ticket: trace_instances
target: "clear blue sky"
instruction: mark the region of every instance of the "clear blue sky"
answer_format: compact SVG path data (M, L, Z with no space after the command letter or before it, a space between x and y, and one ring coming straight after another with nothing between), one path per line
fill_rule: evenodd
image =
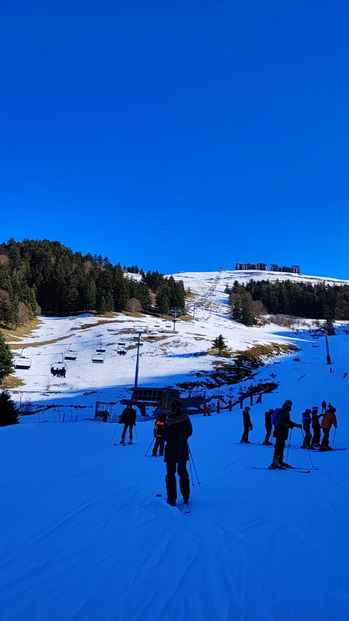
M349 45L349 6L347 0L168 0L17 0L2 0L0 11L0 45L2 62L0 85L0 170L1 240L30 238L58 240L77 251L101 254L113 261L168 273L183 270L211 270L234 267L236 261L300 264L303 273L349 278L347 255L349 184Z

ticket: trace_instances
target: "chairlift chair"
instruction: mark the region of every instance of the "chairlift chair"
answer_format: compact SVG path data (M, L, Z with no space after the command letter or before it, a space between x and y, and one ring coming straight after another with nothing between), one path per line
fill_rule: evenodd
M64 359L67 360L76 360L77 358L77 352L73 350L69 349L68 350L65 354Z
M104 363L105 357L103 353L98 353L97 354L98 350L96 350L96 353L92 355L91 361L94 363Z
M97 346L96 351L98 353L105 353L106 351L106 347L101 344Z
M28 370L31 366L31 359L28 357L22 356L22 355L15 358L14 363L14 368L17 369L21 369Z

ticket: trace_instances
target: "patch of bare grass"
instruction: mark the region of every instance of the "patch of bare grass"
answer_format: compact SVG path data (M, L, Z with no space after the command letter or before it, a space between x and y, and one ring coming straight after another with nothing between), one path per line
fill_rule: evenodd
M8 375L2 380L1 387L4 389L11 389L19 387L25 385L25 382L21 379L17 377L12 375Z
M25 343L17 344L9 344L11 349L12 350L25 349L31 347L36 348L51 344L52 344L71 338L69 334L66 336L58 337L58 338L45 341L37 342Z

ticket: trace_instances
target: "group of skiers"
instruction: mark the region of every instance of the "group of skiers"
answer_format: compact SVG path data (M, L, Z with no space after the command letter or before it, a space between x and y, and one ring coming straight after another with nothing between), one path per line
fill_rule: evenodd
M275 447L273 461L269 468L287 468L287 464L283 460L283 454L289 430L296 427L304 430L304 439L301 448L310 449L318 448L323 451L330 450L329 441L329 435L332 425L337 429L337 421L335 413L336 409L331 403L327 405L325 401L322 402L322 412L320 415L318 406L314 406L312 410L306 409L302 415L302 423L296 423L290 419L290 413L292 406L292 401L286 400L281 408L271 409L265 412L265 425L266 433L265 438L262 444L271 446L270 437L274 426ZM249 443L249 431L253 430L250 414L251 408L247 406L243 411L243 434L241 438L241 443ZM321 429L323 433L321 444L320 443ZM320 424L320 417L322 420ZM311 432L312 427L313 436Z
M158 417L154 425L154 435L155 441L153 446L152 455L156 457L158 449L161 456L165 453L167 502L172 506L176 505L177 495L176 470L179 476L179 486L184 505L189 502L190 490L189 477L186 464L189 458L188 439L192 434L192 425L188 416L183 410L181 402L177 399L170 404L168 417L163 411ZM322 450L331 450L329 446L329 433L333 424L337 429L337 420L335 414L336 408L330 404L322 403L322 413L319 415L319 408L315 405L312 410L306 409L302 415L302 423L297 423L291 420L290 415L292 404L292 400L286 400L281 408L271 409L265 412L265 425L266 433L263 444L270 445L270 437L274 426L275 445L273 459L269 469L285 469L290 466L284 462L283 455L289 432L293 427L304 429L304 441L301 448L313 448L318 447ZM136 423L136 413L130 404L126 406L119 418L119 422L124 424L120 443L125 444L126 433L129 429L129 442L132 443L133 439L132 431ZM253 428L250 416L251 408L247 406L243 411L243 434L240 443L249 443L249 433ZM320 447L320 432L322 428L323 434L322 442ZM313 436L310 430L311 426L313 431Z

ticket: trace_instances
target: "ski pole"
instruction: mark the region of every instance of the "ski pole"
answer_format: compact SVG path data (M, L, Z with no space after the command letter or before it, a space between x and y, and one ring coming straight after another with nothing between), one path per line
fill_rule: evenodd
M333 449L334 445L336 434L337 429L335 427L333 438L332 447Z
M112 445L114 441L114 438L116 434L118 427L119 423L117 423L115 428L113 436L111 441Z
M145 454L145 456L147 456L152 445L153 445L154 439L153 437L151 441L151 442Z
M315 467L312 459L310 453L309 449L306 443L305 436L303 429L301 429L305 446L311 463L312 468L314 469Z
M194 488L195 484L193 478L193 473L191 460L189 455L189 462L190 474L190 478L192 482L192 485Z
M289 440L288 444L286 458L286 463L287 465L289 452L290 446L292 433L292 429L291 427L290 432Z
M199 484L200 486L200 482L197 471L193 457L192 452L188 443L188 447L190 459L192 462L192 463L194 470L195 474L196 474L198 486Z

